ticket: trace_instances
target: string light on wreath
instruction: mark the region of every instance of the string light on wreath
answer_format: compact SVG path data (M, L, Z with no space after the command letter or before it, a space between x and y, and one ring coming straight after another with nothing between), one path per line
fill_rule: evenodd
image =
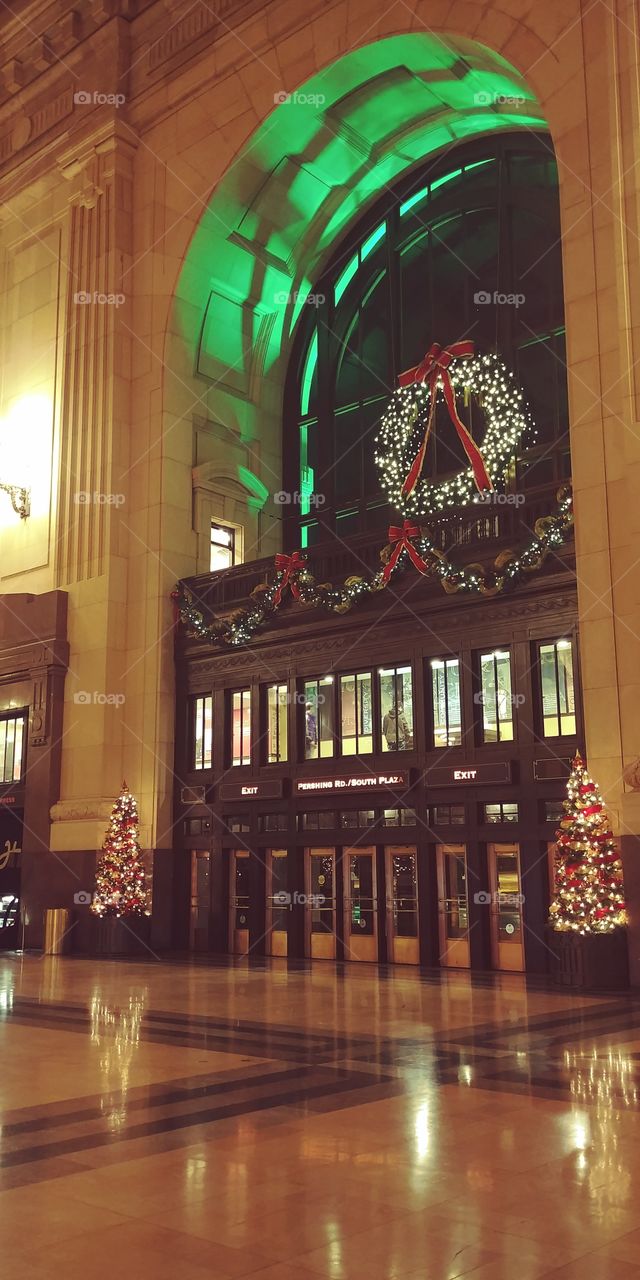
M255 632L267 625L285 603L287 587L295 603L339 614L347 613L352 607L373 594L386 589L395 574L410 565L422 575L439 580L446 593L463 592L493 596L511 587L525 575L538 570L549 553L563 544L573 521L571 489L565 485L558 491L556 511L535 521L533 538L522 551L502 550L489 570L478 564L455 566L435 543L429 533L414 522L405 520L403 527L390 526L388 543L381 551L382 568L368 578L353 574L340 586L317 583L301 552L275 558L276 577L274 583L263 583L253 589L251 605L226 618L207 621L189 589L181 582L173 594L180 623L188 637L231 647L240 647L249 643Z
M381 486L394 508L412 516L432 516L450 508L469 504L478 492L501 486L510 462L527 433L532 439L532 425L523 394L512 373L498 356L492 353L474 354L471 343L458 343L445 350L434 344L419 366L403 375L382 419L375 445L375 459L379 472ZM471 465L445 480L431 481L423 474L426 446L435 421L435 404L442 396ZM466 400L473 394L483 411L485 427L482 442L475 442L458 416L457 401L461 392Z

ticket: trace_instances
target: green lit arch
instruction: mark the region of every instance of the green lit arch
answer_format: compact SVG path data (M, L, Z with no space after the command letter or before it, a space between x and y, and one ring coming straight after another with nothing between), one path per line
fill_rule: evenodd
M171 330L183 347L181 363L210 384L205 398L209 413L249 446L276 430L293 334L313 282L347 229L382 191L429 156L462 140L503 129L543 130L547 127L535 95L517 71L497 53L470 39L415 32L382 39L345 55L302 85L291 101L275 105L218 184L190 243L178 281Z

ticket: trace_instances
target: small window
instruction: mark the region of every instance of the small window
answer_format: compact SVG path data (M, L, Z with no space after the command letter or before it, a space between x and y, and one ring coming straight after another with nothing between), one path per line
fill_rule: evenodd
M192 766L194 770L210 769L212 765L213 719L213 695L197 696L193 701L193 747ZM0 727L0 763L2 756L1 724Z
M184 831L185 835L198 835L202 834L202 819L196 818L186 819L184 826Z
M273 813L259 816L259 830L264 832L281 831L286 831L288 828L288 815L285 813Z
M299 827L304 830L315 829L331 829L335 827L336 823L336 817L334 811L314 811L303 813L299 815Z
M212 522L210 538L210 571L214 572L234 566L236 562L236 530L231 527Z
M465 825L465 805L445 805L436 805L432 811L432 825L439 826Z
M574 736L576 732L575 697L571 640L561 639L554 642L539 645L539 657L542 705L543 733L544 737Z
M434 748L450 747L461 744L462 732L460 688L460 664L457 658L431 659L432 683L433 737Z
M288 744L287 721L289 697L286 683L267 686L267 763L274 763L285 762L288 758Z
M564 804L562 800L544 801L544 821L557 824L565 815Z
M518 805L514 802L509 802L505 803L496 803L484 804L482 807L482 815L485 823L509 823L518 821Z
M341 750L343 755L359 755L368 754L373 751L372 710L372 678L370 672L362 672L340 677Z
M314 759L331 757L334 753L334 676L326 676L321 678L305 681L304 686L305 720L305 759Z
M251 761L251 692L249 688L231 693L231 702L232 755L231 760L233 766L248 765Z
M475 695L482 707L482 721L483 739L485 743L514 740L513 703L511 681L511 660L509 651L498 650L480 655L480 670L481 692Z
M382 821L384 826L396 826L415 825L417 820L415 810L411 808L401 808L397 809L384 809L382 813Z
M380 698L380 708L383 752L409 750L413 749L414 742L413 731L413 705L412 672L410 666L390 668L378 668Z
M250 832L250 819L246 816L227 816L223 818L223 822L229 832L234 833Z
M371 826L375 821L375 810L350 810L339 813L339 825L344 828L367 827Z

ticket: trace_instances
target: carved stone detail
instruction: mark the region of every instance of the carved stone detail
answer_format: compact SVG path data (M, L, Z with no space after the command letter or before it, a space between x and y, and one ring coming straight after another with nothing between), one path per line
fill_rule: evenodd
M93 821L108 822L113 808L113 801L97 799L59 801L52 806L50 812L51 822Z
M623 773L623 779L626 785L633 791L640 791L640 756L633 763L626 767Z

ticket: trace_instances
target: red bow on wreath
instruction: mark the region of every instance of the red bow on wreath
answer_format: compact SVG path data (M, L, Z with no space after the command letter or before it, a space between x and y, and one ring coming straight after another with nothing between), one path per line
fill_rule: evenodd
M399 387L407 387L416 383L428 383L430 394L429 414L422 442L411 466L402 488L402 496L410 496L414 491L422 471L428 442L434 419L437 388L440 382L450 418L456 429L472 468L478 492L494 489L481 453L464 424L458 416L454 391L448 371L448 366L454 358L468 358L474 354L473 343L469 341L461 341L443 349L438 343L434 343L419 364L400 375Z
M277 554L274 561L276 570L283 574L273 600L273 606L278 607L282 600L284 590L288 585L295 600L300 598L300 590L294 575L305 567L305 561L300 552L296 551L291 555Z
M413 544L411 540L420 536L420 527L405 519L403 527L390 526L388 532L389 543L395 544L393 551L383 571L383 580L386 585L396 567L402 551L406 550L415 568L422 574L427 573L428 567Z

